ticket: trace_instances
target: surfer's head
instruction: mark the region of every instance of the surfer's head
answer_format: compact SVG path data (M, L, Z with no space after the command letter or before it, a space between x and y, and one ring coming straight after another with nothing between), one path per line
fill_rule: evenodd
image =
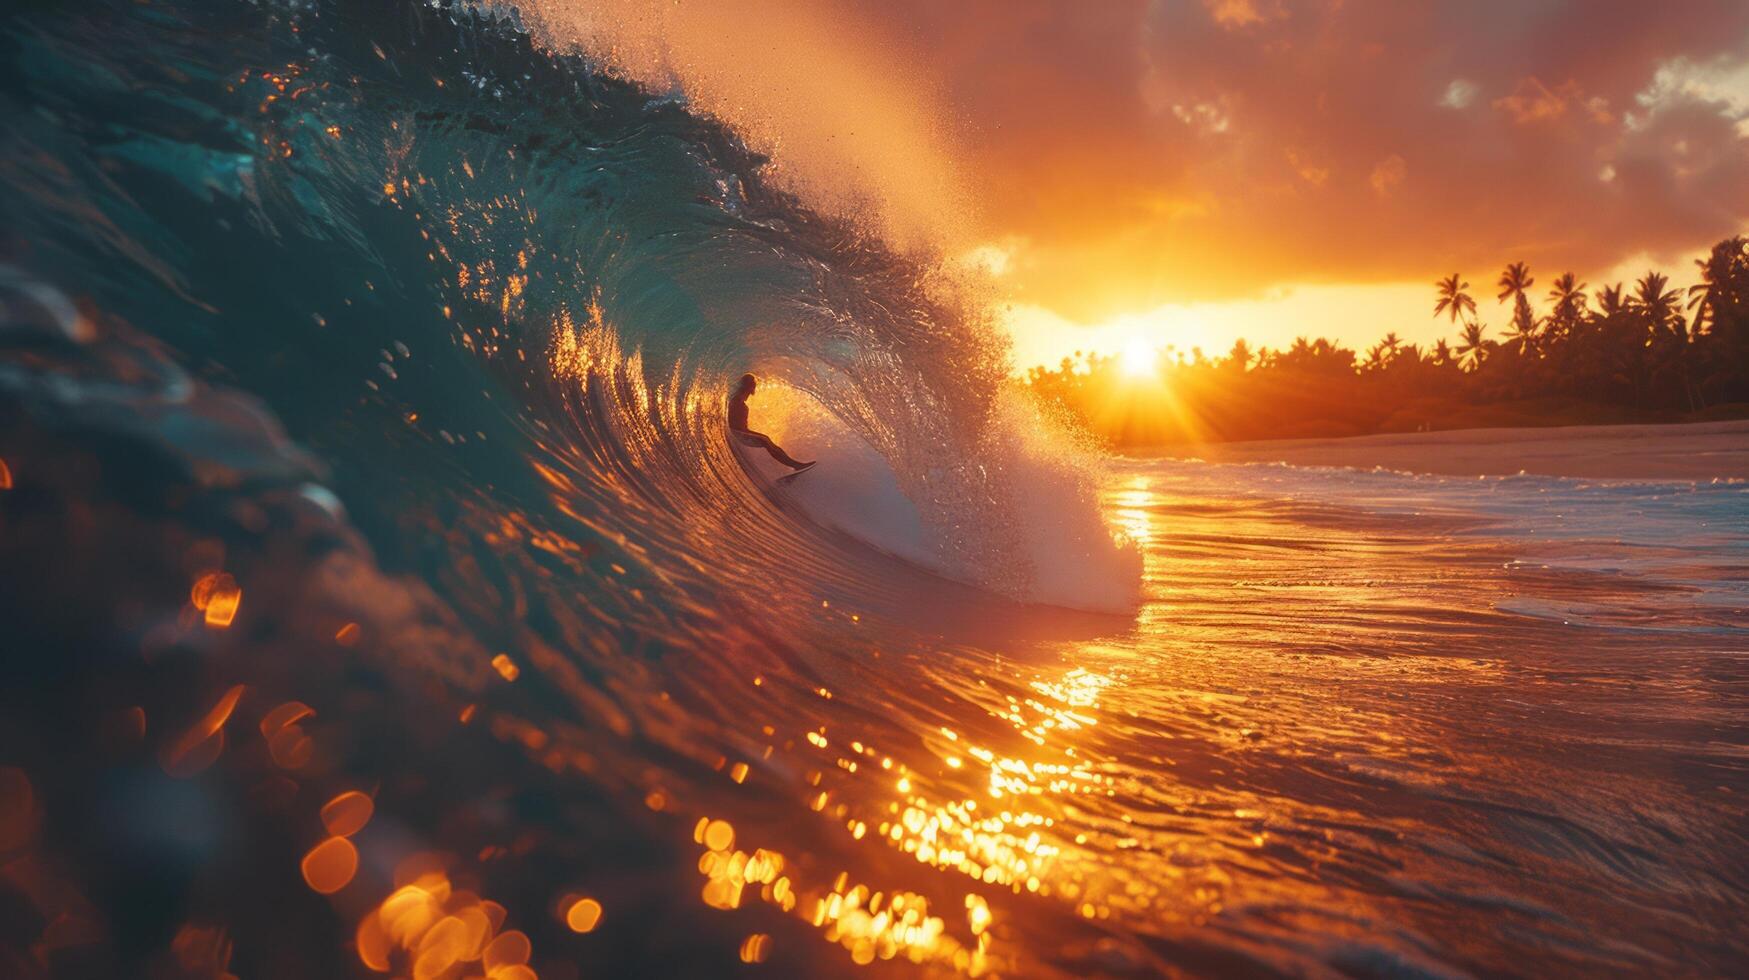
M755 375L748 373L742 376L738 385L738 389L742 392L749 394L753 393L757 387L757 379Z

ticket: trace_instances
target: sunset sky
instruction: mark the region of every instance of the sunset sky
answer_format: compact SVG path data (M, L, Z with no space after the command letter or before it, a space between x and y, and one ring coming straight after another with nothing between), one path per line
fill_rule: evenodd
M1408 0L1184 0L1154 3L883 0L707 6L579 5L536 3L549 33L612 60L646 84L672 84L772 154L777 172L826 209L878 215L898 241L926 241L994 273L1021 365L1053 361L1076 348L1116 351L1139 344L1224 351L1238 335L1271 347L1308 333L1365 346L1389 329L1418 342L1455 332L1431 317L1433 278L1458 270L1474 285L1483 319L1497 329L1510 313L1494 303L1494 280L1507 260L1528 261L1540 296L1555 274L1570 268L1592 283L1635 275L1655 263L1685 286L1704 247L1749 226L1749 4L1738 0L1505 0L1437 3Z

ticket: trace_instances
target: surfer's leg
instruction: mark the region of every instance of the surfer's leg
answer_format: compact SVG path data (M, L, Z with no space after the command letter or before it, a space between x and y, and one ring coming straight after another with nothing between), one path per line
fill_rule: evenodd
M811 464L800 462L791 457L767 436L761 433L745 432L740 434L743 442L765 449L775 460L793 469L802 469Z

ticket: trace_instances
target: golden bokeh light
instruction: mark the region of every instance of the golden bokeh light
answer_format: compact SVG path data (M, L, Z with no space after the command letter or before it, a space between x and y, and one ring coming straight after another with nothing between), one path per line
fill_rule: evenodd
M356 951L362 963L373 972L410 976L419 980L536 980L536 972L528 965L533 951L528 935L518 930L503 930L508 915L503 905L454 886L433 855L416 854L403 861L394 874L398 887L360 921L355 934Z
M264 737L271 737L274 733L314 715L314 710L304 703L297 701L288 701L273 708L262 717L259 726Z
M353 836L368 823L374 811L374 802L370 796L358 791L346 791L336 796L323 806L320 817L331 836L343 838Z
M191 588L190 598L194 608L203 612L206 626L219 629L229 627L235 619L242 599L242 590L231 575L221 572L211 572L198 579Z
M594 898L582 897L572 902L566 910L565 919L567 925L573 932L586 933L593 931L599 923L602 915L602 905Z
M532 946L526 934L520 931L512 930L498 935L482 951L482 960L486 969L490 973L509 967L525 965L532 955Z
M739 909L750 897L800 917L821 931L824 939L843 947L858 966L900 957L916 964L942 965L972 976L982 975L989 968L987 931L993 917L982 897L967 895L969 945L950 935L944 918L930 913L929 901L924 895L902 890L885 891L850 882L848 871L840 874L828 889L804 889L783 853L766 849L732 850L735 833L727 821L701 818L693 836L707 847L697 865L707 880L700 895L706 906L725 911ZM759 962L769 951L769 939L753 935L742 945L743 962ZM714 842L706 832L715 828Z
M295 701L288 701L269 711L262 719L259 727L268 744L270 755L276 765L289 770L297 770L308 764L314 753L314 745L299 723L315 714L308 705Z
M329 837L310 850L302 860L301 869L306 882L314 891L323 894L331 894L345 887L355 875L358 865L358 853L352 843L343 837Z
M167 773L178 778L189 778L205 770L219 757L225 745L224 727L244 692L244 685L236 685L227 690L204 716L176 739L163 747L160 753L160 764Z
M771 939L768 934L756 933L748 936L743 942L739 950L739 959L745 963L762 963L768 955Z

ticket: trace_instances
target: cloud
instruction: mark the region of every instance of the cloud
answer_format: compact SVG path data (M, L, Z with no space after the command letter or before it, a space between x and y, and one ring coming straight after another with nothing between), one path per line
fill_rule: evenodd
M1480 92L1479 86L1469 80L1460 78L1451 80L1439 102L1441 106L1453 109L1465 109L1473 103Z
M1263 22L1266 18L1259 10L1253 0L1202 0L1210 16L1216 23L1228 28L1238 28Z
M1551 89L1535 77L1526 77L1520 81L1513 93L1494 100L1493 107L1504 112L1520 125L1556 121L1567 116L1569 108L1575 108L1600 125L1608 125L1615 120L1609 109L1608 100L1595 96L1587 98L1577 83L1570 80L1556 89Z
M1303 158L1299 152L1290 148L1284 152L1288 161L1304 181L1315 186L1321 186L1329 179L1330 171L1328 167L1315 164Z
M1369 184L1376 195L1383 197L1391 195L1403 182L1407 175L1407 165L1400 155L1392 154L1379 162L1373 169L1369 178Z
M1665 254L1739 232L1749 221L1749 5L1741 0L1455 0L1406 4L1395 0L960 0L758 0L754 14L684 13L717 5L680 5L685 47L665 53L694 100L766 139L778 161L846 200L869 195L894 212L932 218L936 201L964 192L969 206L932 226L955 256L983 242L1000 242L1014 298L1087 322L1160 305L1256 295L1278 284L1421 281L1459 267L1480 278L1510 259L1586 272L1638 253ZM600 5L544 0L539 6L591 11Z
M1699 63L1684 56L1672 59L1659 65L1646 88L1635 95L1635 101L1641 106L1651 110L1686 98L1723 104L1726 113L1741 118L1749 114L1749 59L1721 57Z
M1749 151L1733 92L1748 102L1749 3L1682 0L1652 8L1630 0L1483 0L1434 4L1365 0L1275 3L935 4L894 0L909 13L926 7L918 27L946 95L968 123L962 148L981 191L982 216L994 231L1024 240L1009 279L1038 302L1088 322L1161 303L1250 296L1282 283L1419 281L1456 267L1480 276L1510 260L1581 270L1605 268L1626 255L1691 248L1749 226Z

